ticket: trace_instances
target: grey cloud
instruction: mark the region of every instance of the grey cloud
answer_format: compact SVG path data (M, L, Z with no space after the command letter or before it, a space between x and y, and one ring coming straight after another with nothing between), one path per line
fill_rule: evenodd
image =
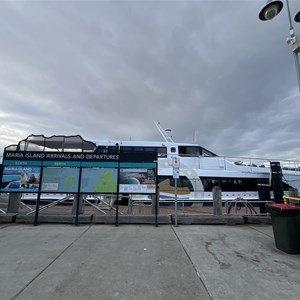
M285 43L288 30L286 11L270 22L258 21L258 12L265 3L259 0L255 1L216 0L212 1L94 1L0 2L0 65L1 123L8 127L0 127L1 147L6 146L9 140L6 128L14 132L15 139L22 139L31 133L56 134L80 134L86 139L98 140L105 139L161 139L151 120L158 120L167 127L172 127L175 141L192 142L196 130L198 143L217 153L232 156L287 157L298 158L299 145L298 130L299 100L294 64L290 49ZM291 9L297 9L296 1L291 1ZM300 26L295 29L300 33Z

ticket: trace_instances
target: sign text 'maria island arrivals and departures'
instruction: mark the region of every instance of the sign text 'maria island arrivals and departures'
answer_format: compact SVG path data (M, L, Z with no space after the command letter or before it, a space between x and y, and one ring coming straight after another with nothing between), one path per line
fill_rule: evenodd
M11 192L34 193L38 192L57 193L125 193L156 194L157 162L157 155L152 153L139 155L131 153L106 153L50 152L26 151L5 151L3 157L3 164L1 172L1 192Z

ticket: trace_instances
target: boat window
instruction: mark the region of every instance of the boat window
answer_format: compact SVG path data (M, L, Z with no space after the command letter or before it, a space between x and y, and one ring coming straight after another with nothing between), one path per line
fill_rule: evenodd
M115 152L116 146L108 146L107 148L109 153L110 151L110 153Z
M179 146L179 155L182 156L200 156L201 154L201 147L197 146Z
M218 156L216 154L204 148L202 148L201 155L207 157L214 156Z
M133 150L133 152L144 152L145 151L143 147L134 147Z
M107 153L108 151L108 147L106 146L97 146L97 148L95 152L96 153Z
M129 153L133 151L133 147L125 146L122 147L122 152L125 153Z
M167 148L165 147L161 147L157 148L158 157L167 157Z
M213 187L218 186L220 186L221 190L224 191L257 191L258 178L224 178L208 177L204 177L202 178L201 179L203 184L204 190L205 191L212 191Z
M158 176L158 184L160 191L161 192L174 193L175 191L175 180L170 176ZM179 194L189 193L195 191L191 182L188 178L184 176L179 176L181 177L177 179L177 190Z
M121 144L121 152L124 153L129 153L136 152L140 153L144 152L149 153L157 153L159 157L166 157L167 155L167 151L166 147L147 147L129 146L122 146Z
M175 147L171 147L170 149L171 153L175 153L176 152L176 148Z

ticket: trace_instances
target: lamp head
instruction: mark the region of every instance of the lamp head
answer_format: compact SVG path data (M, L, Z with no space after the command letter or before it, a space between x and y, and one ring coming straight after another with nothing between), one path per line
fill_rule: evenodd
M294 21L299 23L300 21L300 10L295 16Z
M264 8L260 11L259 15L259 19L263 21L270 20L274 18L275 16L279 14L283 7L283 2L281 1L273 1L269 0Z

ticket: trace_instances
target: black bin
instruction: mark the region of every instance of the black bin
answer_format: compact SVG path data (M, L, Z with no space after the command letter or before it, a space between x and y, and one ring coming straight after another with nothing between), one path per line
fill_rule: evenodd
M289 254L300 254L300 206L297 206L289 204L266 204L267 211L271 214L272 225L275 242L276 247L280 250Z

